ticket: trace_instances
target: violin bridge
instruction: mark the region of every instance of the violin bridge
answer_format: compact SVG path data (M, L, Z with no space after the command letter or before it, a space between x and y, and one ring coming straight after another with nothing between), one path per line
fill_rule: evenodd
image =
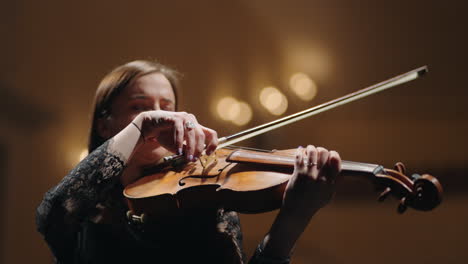
M201 156L199 160L201 165L203 167L203 171L204 170L210 165L215 162L217 162L217 158L214 152L210 155L205 155Z

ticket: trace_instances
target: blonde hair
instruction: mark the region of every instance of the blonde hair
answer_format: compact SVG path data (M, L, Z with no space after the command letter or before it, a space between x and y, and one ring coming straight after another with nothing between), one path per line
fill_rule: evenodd
M137 78L152 73L161 73L168 79L170 83L176 98L176 110L177 108L177 95L176 91L181 75L175 70L169 67L154 61L140 60L136 60L120 66L114 69L103 78L97 89L94 101L94 109L88 144L88 151L91 152L104 143L106 139L100 136L97 130L97 121L101 118L107 118L110 114L110 108L114 99L118 95Z

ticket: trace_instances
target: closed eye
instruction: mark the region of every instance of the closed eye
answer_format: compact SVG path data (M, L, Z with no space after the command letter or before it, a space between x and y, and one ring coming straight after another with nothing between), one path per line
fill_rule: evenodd
M151 108L153 108L150 103L148 103L140 101L141 102L135 102L131 104L130 105L130 109L133 111L137 111L142 112L140 111L145 111L154 110Z
M175 106L173 102L172 101L172 100L165 99L161 99L160 104L162 110L171 111L175 111Z

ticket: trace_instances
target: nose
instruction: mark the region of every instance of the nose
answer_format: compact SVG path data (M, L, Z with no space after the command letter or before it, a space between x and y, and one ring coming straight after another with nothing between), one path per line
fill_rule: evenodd
M153 109L156 110L161 110L161 108L159 102L155 102L153 106Z

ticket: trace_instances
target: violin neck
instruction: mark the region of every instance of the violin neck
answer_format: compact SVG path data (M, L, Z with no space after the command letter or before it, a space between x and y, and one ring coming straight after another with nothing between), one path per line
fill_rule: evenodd
M342 160L342 170L347 172L368 173L375 175L382 173L384 171L384 167L381 165L366 163L357 162L344 160L343 162Z
M261 152L242 149L239 149L232 152L226 160L230 162L245 163L251 163L267 165L274 165L284 167L294 167L295 161L295 156L288 154L284 153L266 152ZM380 165L375 164L365 163L350 161L343 160L341 165L342 169L342 172L353 173L367 173L371 174L376 175L384 171L384 167Z

